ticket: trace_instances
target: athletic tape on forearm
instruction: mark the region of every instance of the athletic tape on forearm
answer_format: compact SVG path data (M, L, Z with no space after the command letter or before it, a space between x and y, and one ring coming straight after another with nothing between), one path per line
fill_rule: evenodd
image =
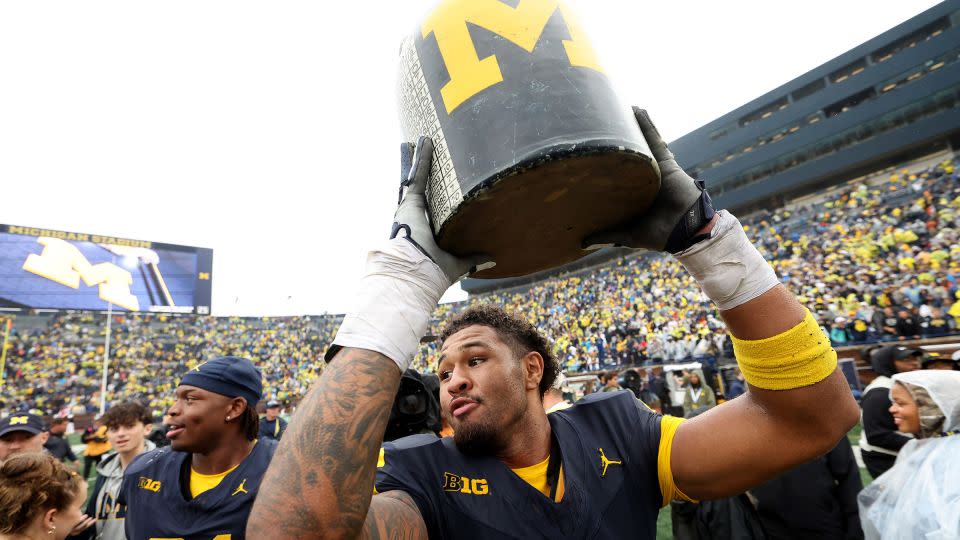
M728 310L754 299L778 284L779 280L771 267L763 258L747 237L740 222L729 212L722 210L717 212L719 218L711 232L710 238L697 243L688 249L675 255L677 259L698 282L706 295L722 310Z
M405 370L418 350L420 340L427 330L430 317L442 295L449 286L449 281L437 265L405 238L399 237L388 241L379 248L368 253L366 272L360 283L357 307L346 316L333 342L334 346L359 348L376 351L396 362L401 371Z
M760 340L741 340L731 335L736 358L746 381L756 387L772 390L787 390L811 385L821 381L831 374L837 368L837 353L831 346L829 338L825 335L811 313L807 310L804 320L789 330L776 336Z

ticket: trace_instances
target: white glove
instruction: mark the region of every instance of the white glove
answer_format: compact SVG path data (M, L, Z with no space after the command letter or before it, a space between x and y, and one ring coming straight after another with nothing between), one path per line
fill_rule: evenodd
M401 372L405 370L418 350L420 339L425 334L431 315L443 293L454 283L470 272L493 267L489 256L482 255L458 258L440 249L434 239L426 208L425 190L430 173L433 145L429 138L421 137L416 147L406 142L401 147L401 195L390 239L368 254L365 276L361 280L357 308L345 317L334 341L324 357L329 361L341 347L361 348L381 353L396 362Z
M722 310L728 310L754 299L777 285L780 282L772 268L748 239L739 221L731 214L725 210L717 211L719 218L710 233L710 237L675 255L676 258L697 281L706 295Z

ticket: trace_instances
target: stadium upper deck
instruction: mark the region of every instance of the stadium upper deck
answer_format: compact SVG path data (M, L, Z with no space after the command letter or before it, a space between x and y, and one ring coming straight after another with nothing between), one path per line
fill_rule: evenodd
M898 168L870 179L862 179L778 210L758 213L744 220L749 234L792 291L813 311L836 345L956 335L960 319L960 178L956 158ZM498 291L473 297L471 301L496 303L529 317L554 343L558 356L568 371L605 369L649 361L671 363L723 354L726 330L712 305L676 261L661 254L633 254L579 273L560 275L520 289ZM264 371L266 396L296 400L323 368L322 353L339 325L339 317L248 318L115 313L107 402L127 397L147 398L158 412L168 405L177 380L200 361L222 354L238 354L252 358ZM0 408L27 406L50 412L96 408L104 341L104 314L78 312L44 316L18 315L11 338ZM436 343L425 344L413 367L429 371L436 359ZM429 333L436 335L444 319L468 303L439 305Z
M681 165L694 176L705 180L717 204L743 213L752 209L780 207L786 198L795 197L911 158L958 145L960 131L960 0L948 0L670 143Z
M691 132L670 143L681 165L693 176L705 180L718 208L730 208L743 217L752 211L782 207L786 201L932 153L960 149L960 0L948 0ZM601 250L567 266L532 276L499 280L464 280L462 287L472 294L538 281L550 275L596 264L623 254L615 250Z

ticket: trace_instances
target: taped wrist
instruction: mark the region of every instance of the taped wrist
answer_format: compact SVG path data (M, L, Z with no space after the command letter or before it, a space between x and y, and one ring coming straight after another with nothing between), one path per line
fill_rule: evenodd
M747 237L740 222L731 214L725 210L716 212L720 217L712 229L708 238L679 253L673 255L698 282L706 295L722 310L728 310L754 299L777 285L779 281L771 266L767 263Z
M731 336L737 361L746 381L756 387L771 390L786 390L813 385L829 376L837 368L837 353L831 346L829 338L825 335L811 313L807 310L804 320L794 327L781 334L761 340L740 340Z
M450 283L441 269L410 241L405 238L393 238L368 254L365 275L360 282L356 308L346 315L331 346L324 357L329 362L340 348L351 347L376 351L396 362L401 371L405 370L418 350L421 337L426 333L431 314Z

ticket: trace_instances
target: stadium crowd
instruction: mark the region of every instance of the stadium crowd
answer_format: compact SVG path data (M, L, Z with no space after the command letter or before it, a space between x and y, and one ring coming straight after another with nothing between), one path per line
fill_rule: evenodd
M338 317L228 318L160 315L144 313L116 314L111 331L111 368L107 388L107 404L130 398L145 400L156 416L171 404L176 383L183 374L205 360L219 356L238 355L257 359L266 381L267 396L281 401L303 394L322 366L316 360L338 325ZM66 416L93 412L99 409L102 361L105 346L103 317L88 313L60 313L51 317L46 325L23 329L14 326L9 346L4 397L10 405L51 415Z
M814 202L754 214L741 221L760 250L773 265L784 283L813 311L835 346L948 335L956 332L960 321L957 282L960 272L960 182L954 158L913 173L903 168L880 180L858 182L830 192ZM668 256L648 254L626 257L584 273L547 280L528 289L480 296L476 301L502 304L527 315L537 327L546 329L566 362L567 370L582 371L645 363L678 362L690 359L730 356L725 327L710 303L682 267ZM436 321L463 306L449 305ZM421 367L429 365L436 351L431 349Z
M748 216L743 225L782 279L814 313L836 346L954 334L960 324L959 280L960 274L960 175L955 158L918 171L897 170L882 178L847 184L810 201ZM717 359L733 355L727 333L713 306L678 263L660 254L638 254L620 258L580 272L553 277L528 287L479 295L468 301L438 306L429 334L436 335L438 322L474 303L491 302L521 313L552 339L567 372L592 371L626 366ZM107 403L129 398L146 399L156 415L169 405L177 378L206 359L233 353L255 359L265 374L265 399L287 400L300 397L322 368L321 356L339 324L340 316L249 318L115 313L111 337L111 368L107 388ZM4 407L16 406L55 416L95 411L98 407L104 339L103 315L62 312L31 326L14 325L6 364ZM435 343L427 343L412 367L430 372L437 355Z
M284 404L295 404L324 367L323 355L342 319L338 316L253 318L114 313L108 343L102 314L72 313L22 317L13 328L6 363L0 419L3 496L23 506L38 495L59 497L50 514L27 513L0 515L3 530L44 532L56 538L120 538L147 524L174 523L189 503L167 494L169 516L159 516L146 493L183 480L182 456L193 455L188 485L193 499L215 489L225 501L259 482L287 425L279 415ZM929 338L956 333L960 324L960 238L960 180L954 159L917 172L899 170L888 177L844 185L809 201L749 216L742 224L786 285L807 305L836 346ZM714 361L732 357L730 338L712 303L675 259L657 254L636 254L525 287L475 296L468 301L438 306L427 335L439 335L441 322L477 303L503 305L546 333L566 373L605 370L602 387L584 388L584 393L630 389L651 408L691 419L722 402L711 387ZM675 500L671 503L674 534L681 538L744 537L788 537L800 525L851 539L873 526L904 501L863 489L851 444L845 437L831 452L744 495L697 504ZM957 400L955 374L908 374L915 366L890 371L887 385L866 397L884 399L871 414L931 407L932 400ZM65 418L98 412L102 398L110 407L84 434L83 469L64 438ZM957 419L934 407L937 426L899 424L886 427L930 440L955 433ZM955 462L939 457L957 442L951 437L946 444L902 446L924 458L923 470L941 471ZM625 367L692 361L702 361L702 369L670 374L657 370L621 371ZM880 481L906 486L915 471L891 459ZM432 372L437 360L437 341L427 341L412 367L419 372ZM208 528L244 527L227 512L212 512L197 521ZM111 366L105 397L100 395L102 360L109 342ZM155 450L151 431L162 416L169 430L157 442L174 448ZM578 396L556 392L550 410L563 410ZM917 349L889 347L892 362L909 360ZM743 376L736 371L724 400L744 390ZM750 527L739 528L717 518L732 515ZM247 469L231 478L228 464L240 462ZM796 493L821 501L801 508ZM36 475L37 485L24 490L22 479ZM253 499L249 497L235 513L245 516ZM95 464L96 475L88 498L86 483ZM260 419L255 408L263 399L267 415ZM681 407L670 398L676 390L684 395ZM152 452L153 459L134 461L143 452ZM48 425L36 414L55 417ZM823 513L821 502L836 511ZM440 434L440 422L429 429ZM910 485L917 494L927 488ZM59 460L75 463L64 469Z

